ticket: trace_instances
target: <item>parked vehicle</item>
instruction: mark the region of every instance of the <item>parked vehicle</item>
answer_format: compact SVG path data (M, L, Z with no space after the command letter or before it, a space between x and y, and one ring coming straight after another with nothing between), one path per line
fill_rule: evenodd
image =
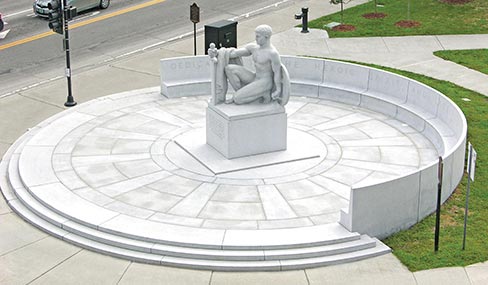
M0 31L2 31L4 27L4 23L2 19L2 15L0 13Z
M68 0L66 5L76 7L78 13L94 8L99 7L100 9L104 9L108 8L110 4L110 0ZM48 5L52 0L35 0L33 4L33 9L34 13L38 16L47 18L52 10L49 10Z

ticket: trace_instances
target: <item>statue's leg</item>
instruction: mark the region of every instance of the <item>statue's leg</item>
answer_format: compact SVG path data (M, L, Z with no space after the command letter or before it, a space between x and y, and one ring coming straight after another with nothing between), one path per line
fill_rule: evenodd
M245 104L250 103L258 99L263 98L266 103L271 101L267 99L270 98L271 91L272 87L272 81L263 79L265 80L259 80L252 82L238 90L234 96L233 100L235 104Z
M238 90L242 88L242 86L244 86L251 82L255 79L255 74L242 66L233 64L230 64L225 67L225 73L230 83L234 90Z

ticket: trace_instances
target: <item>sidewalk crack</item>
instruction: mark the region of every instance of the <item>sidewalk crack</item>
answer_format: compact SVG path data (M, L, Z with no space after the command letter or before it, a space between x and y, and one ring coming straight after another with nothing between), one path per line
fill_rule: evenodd
M0 257L2 257L14 252L25 248L36 243L44 240L50 237L50 235L47 235L43 237L33 241L25 244L21 246L10 250L1 254L0 253ZM12 212L8 213L5 214L16 214Z
M381 37L381 39L384 44L386 48L388 53L392 52L391 51L388 46L385 40L384 41L384 37Z
M306 278L307 284L310 285L311 283L309 277L307 273L307 270L303 270Z
M116 284L120 284L120 283L133 263L131 260L120 277Z
M83 249L79 249L78 251L64 259L55 265L39 275L32 280L25 284L31 284L37 280L44 276L56 268L61 265L68 260L77 255L83 251Z
M112 68L114 68L126 71L134 72L138 73L155 77L159 77L160 76L149 72L142 71L129 68L112 65L108 65Z
M435 38L439 44L442 50L446 50L446 49L442 44L442 43L437 35L436 34Z
M48 105L58 108L62 110L64 110L66 109L56 104L43 100L33 97L29 96L31 95L22 94L22 92L21 92L17 94L19 94L19 96L35 101Z

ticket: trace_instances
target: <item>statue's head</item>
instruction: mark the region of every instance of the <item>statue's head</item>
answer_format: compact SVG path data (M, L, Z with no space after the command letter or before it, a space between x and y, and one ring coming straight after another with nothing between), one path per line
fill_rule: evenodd
M256 41L258 45L262 45L269 41L272 34L272 28L268 25L260 25L255 29L256 37Z
M268 25L259 25L255 30L256 34L260 34L268 38L270 38L272 34L272 28Z

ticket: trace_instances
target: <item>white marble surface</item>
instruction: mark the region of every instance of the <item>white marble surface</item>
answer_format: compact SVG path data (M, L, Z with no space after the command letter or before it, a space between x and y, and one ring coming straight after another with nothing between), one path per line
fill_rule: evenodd
M157 90L150 89L95 100L68 114L80 117L82 122L68 129L55 130L63 115L47 121L39 127L39 136L29 140L20 155L21 178L28 188L39 189L47 185L64 184L68 193L59 196L80 199L119 216L103 223L104 230L151 240L162 239L171 242L195 242L194 233L202 231L207 238L194 244L218 247L220 231L215 236L211 231L252 230L258 236L260 231L272 231L266 239L275 235L274 230L313 228L335 223L339 218L341 208L351 208L341 219L351 230L360 224L366 232L381 235L386 233L374 229L379 225L368 222L379 219L377 215L389 217L389 228L409 226L428 210L417 206L415 211L411 210L414 201L425 207L425 201L414 196L403 197L411 202L397 212L405 215L386 215L380 211L369 211L368 197L380 197L374 201L386 206L384 197L389 197L393 190L412 186L411 175L433 162L438 155L456 145L457 140L449 126L453 123L455 131L464 131L465 123L459 110L450 106L448 100L440 100L436 92L403 78L353 65L325 60L322 73L298 80L297 84L314 86L319 80L319 98L313 96L293 97L290 103L289 131L302 134L293 138L299 147L289 149L290 157L276 161L267 156L261 161L255 157L248 157L233 166L222 160L208 159L209 155L190 155L177 145L178 139L204 128L208 96L198 96L169 99L158 97ZM98 226L105 217L76 216L79 204L68 210L46 193L37 196L45 204L75 219L93 221ZM446 187L451 189L459 175L454 171L462 157L456 153L456 165L452 157L446 158ZM300 147L317 156L309 159L292 159L303 157ZM306 60L305 69L320 67L315 60ZM51 129L59 134L44 142L43 138ZM437 106L444 112L454 113L454 117L438 116ZM377 190L386 181L390 181L387 193ZM191 147L197 139L189 135L185 143ZM237 118L246 119L245 115L236 113L237 109L228 111ZM153 227L161 228L165 235L150 233ZM413 186L431 188L429 175L422 185ZM304 74L301 70L294 70L297 78ZM236 194L241 187L247 187L244 193ZM182 233L186 235L183 241L176 237ZM272 113L277 110L264 110L262 114ZM447 189L443 195L444 200L450 195ZM406 202L397 198L398 206ZM220 167L220 171L212 171L212 167ZM45 173L41 178L34 174ZM422 98L432 93L432 98Z
M194 56L190 57L163 59L160 62L161 86L161 94L169 98L173 98L187 96L205 95L210 93L210 61L208 56Z
M229 160L241 157L255 156L255 155L286 150L287 146L287 116L284 108L275 102L270 104L252 105L243 105L228 104L210 105L206 110L206 144L212 147Z
M54 147L50 147L36 146L26 146L22 152L20 156L19 163L19 171L25 174L20 176L24 184L31 186L41 185L46 184L57 182L58 180L52 166L51 159L53 153ZM37 161L43 163L32 163Z
M47 141L41 135L54 131L63 116L58 116L38 126L39 137L29 140L27 148L46 148L44 156L52 154L53 160L26 167L34 156L25 156L20 168L29 170L46 169L46 180L36 180L28 174L22 177L27 187L46 205L64 215L113 234L145 240L212 248L229 247L242 248L312 246L329 240L321 229L325 226L335 226L344 230L337 222L339 210L350 205L348 216L359 215L347 227L356 229L361 220L362 231L375 234L373 221L382 220L369 214L374 213L389 217L381 222L390 230L396 226L407 227L422 214L422 206L415 207L415 201L420 202L413 192L406 191L409 186L430 188L428 174L422 186L413 184L420 179L417 172L435 158L437 153L459 145L448 124L454 124L456 132L465 130L462 117L442 117L432 113L431 109L416 105L415 92L411 91L412 100L403 105L404 92L389 94L374 91L391 91L393 86L406 84L384 76L372 76L368 73L369 83L365 94L360 80L345 85L339 76L327 86L325 75L319 91L333 91L319 99L303 94L301 98L293 98L289 121L293 129L312 136L327 148L322 157L311 161L297 161L214 175L189 157L175 164L174 157L181 157L181 151L168 155L174 147L173 139L183 133L204 127L206 97L192 97L170 100L157 96L157 90L121 94L97 100L77 109L83 120L71 130L65 128ZM184 266L235 268L231 264L204 262L199 265L194 261L173 257L163 258L156 255L134 254L127 250L119 250L94 242L93 249L139 260ZM458 163L462 158L457 152L446 159L445 185L450 190L460 175L454 169L463 166ZM314 259L281 262L281 269L301 268L310 264L325 264L336 262L334 258L319 257ZM399 110L416 114L420 120L428 120L424 125L406 126L410 121L397 121ZM369 205L358 203L367 201L373 195L375 203L399 205L397 215L388 215L391 206L368 211ZM304 78L294 87L308 93L307 84L314 86L316 78ZM334 72L346 79L353 66L347 70L337 62ZM443 100L442 111L460 115L459 110L449 106L449 101ZM75 215L87 203L93 205L89 215ZM87 244L85 239L68 234L66 239L78 244ZM228 190L234 187L246 187L246 195L236 195ZM330 237L335 243L348 235L346 231ZM341 260L361 258L362 254L345 254ZM59 204L62 199L70 201L71 209ZM66 185L49 192L46 187L62 184ZM49 181L52 171L61 183ZM324 100L324 98L350 103L345 105ZM364 70L358 70L358 78L366 78ZM105 220L104 212L117 214ZM393 195L399 190L412 195ZM253 269L258 264L240 264ZM447 189L443 194L443 200L451 194ZM383 252L376 248L367 255ZM66 192L55 197L59 189ZM107 105L108 100L119 104ZM328 234L336 232L327 227ZM357 147L363 151L350 151Z
M322 81L324 69L324 63L322 60L309 58L300 58L288 56L282 56L281 58L283 63L286 67L290 75L291 85L291 91L295 96L318 97L318 86Z
M407 93L410 89L410 79L391 73L379 70L370 69L369 75L368 90L364 94L369 94L375 96L381 97L387 100L392 101L398 104L404 103L407 99Z
M286 159L274 157L275 153L247 157L231 161L188 149L197 145L199 133L205 126L205 113L208 97L197 96L168 99L157 96L157 90L148 90L102 98L78 108L76 113L70 112L70 116L80 116L80 122L70 130L65 127L55 130L64 117L59 116L41 125L19 153L19 169L23 183L47 206L61 214L111 233L152 241L163 241L170 244L192 244L202 247L278 247L293 244L324 242L323 227L342 227L337 223L342 208L350 208L340 219L349 229L382 235L381 227L409 226L428 210L423 208L431 197L424 196L424 200L406 190L412 187L428 191L432 185L429 174L421 184L418 171L433 163L438 154L457 143L448 124L455 124L455 131L464 129L458 108L451 108L446 99L439 105L443 111L452 112L459 117L451 119L433 114L438 110L416 104L436 104L436 92L419 85L418 91L407 79L352 65L324 61L324 73L305 78L296 84L314 85L321 80L318 99L313 96L293 97L290 103L289 124L290 140ZM380 206L392 201L398 205L396 214L390 214L391 206L369 211L371 199ZM232 116L240 121L248 119L241 109L230 109L223 113L232 121ZM447 176L454 173L454 159L450 156L446 161ZM316 60L306 60L304 67L322 69ZM273 116L277 112L285 116L284 110L272 109L260 112ZM458 177L445 177L445 183L449 189ZM307 262L285 264L290 268L305 266ZM383 217L388 217L382 225L377 225L378 213ZM435 93L433 99L420 98L431 91ZM51 131L57 134L48 140L42 139ZM91 209L88 213L76 213L87 207ZM71 201L69 207L63 204L63 200ZM301 70L295 70L296 76L303 75ZM318 263L332 261L319 258ZM174 259L182 264L190 261ZM250 134L249 129L239 133ZM444 191L444 200L450 191ZM106 100L113 102L109 108Z
M289 118L290 154L298 157L318 156L307 160L290 161L292 157L277 164L270 155L244 158L238 163L243 170L214 174L178 147L173 141L203 129L204 113L207 97L198 97L174 99L156 99L151 92L132 98L133 105L128 104L126 96L121 96L123 112L115 108L111 111L77 126L59 141L63 151L57 152L59 146L46 147L33 144L25 147L24 159L27 173L22 173L23 177L45 203L73 217L86 204L92 204L94 210L89 215L80 213L79 220L91 221L109 231L121 231L128 235L140 235L144 238L178 240L175 226L189 230L268 230L304 228L336 223L339 218L339 210L348 206L351 187L358 183L375 183L381 180L400 176L423 165L420 158L425 153L437 153L432 144L412 128L404 128L402 123L378 113L347 105L317 99L293 98L289 106L296 106ZM45 183L58 183L62 182L65 193L49 195ZM162 235L151 235L151 225L172 226L172 230ZM27 164L27 155L40 155L30 150L44 149L46 158ZM97 113L97 104L88 104L86 112L81 105L79 113ZM38 181L36 169L49 170L50 174ZM202 242L206 244L218 244L219 238L215 236ZM67 196L75 205L67 207L61 202ZM231 169L219 160L213 163L225 170ZM99 214L95 209L102 209L111 215ZM46 133L56 123L45 125ZM194 135L189 137L188 143L197 141ZM182 105L194 111L189 115ZM194 240L194 235L188 234L187 241ZM398 159L398 151L405 154ZM262 167L252 168L256 163Z
M183 168L198 168L198 166L190 166L191 162L195 159L214 174L218 175L245 170L258 171L263 167L284 164L283 171L288 167L285 165L289 162L303 161L307 165L316 165L316 158L325 157L327 154L327 147L323 142L308 133L289 128L287 138L287 149L279 151L228 159L221 154L205 142L205 130L201 129L196 129L181 135L175 138L175 142L193 158L193 159L187 157L182 153L177 154L172 153L178 151L174 149L166 148L167 154L172 160L176 164ZM311 164L308 164L304 161L309 159ZM303 166L305 171L307 166ZM246 177L244 174L239 176Z

